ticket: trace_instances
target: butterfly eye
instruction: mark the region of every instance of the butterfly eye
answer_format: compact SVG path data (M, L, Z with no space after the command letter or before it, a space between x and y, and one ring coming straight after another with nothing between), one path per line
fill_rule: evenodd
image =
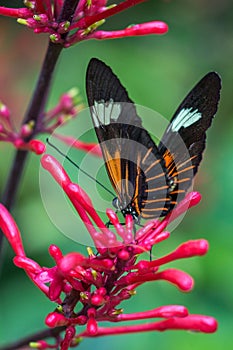
M119 200L116 196L112 201L112 205L117 209L120 210Z

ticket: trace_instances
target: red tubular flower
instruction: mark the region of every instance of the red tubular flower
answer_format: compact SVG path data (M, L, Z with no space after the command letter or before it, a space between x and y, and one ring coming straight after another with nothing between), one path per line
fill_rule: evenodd
M217 324L216 320L211 317L199 315L190 315L183 318L176 317L172 317L162 321L144 324L138 325L127 326L111 327L109 328L99 327L98 332L94 335L97 336L116 335L130 333L134 333L150 331L180 330L184 330L195 331L206 333L214 333L217 329ZM81 337L88 337L92 336L87 332L89 331L85 331L78 336Z
M156 21L134 25L122 30L114 31L96 31L98 27L104 23L107 18L147 0L125 0L118 4L107 6L107 0L80 0L77 6L72 22L59 20L63 5L64 0L48 1L34 0L25 2L26 8L14 9L0 6L0 14L6 16L17 18L19 23L26 25L37 33L49 33L51 42L62 44L65 48L80 41L90 39L107 39L152 34L163 34L168 31L168 27L164 22Z
M167 305L140 312L125 314L119 307L122 301L132 298L135 294L135 290L141 285L150 281L163 280L176 286L185 293L193 288L193 279L185 272L172 268L163 269L162 266L174 260L204 255L208 249L208 242L203 239L189 241L182 244L172 252L162 257L149 261L143 260L137 261L138 257L143 253L150 250L152 246L169 237L169 233L164 231L169 223L183 213L187 208L197 204L201 196L196 192L191 193L174 209L173 213L161 220L152 220L134 234L134 224L131 216L126 216L124 227L120 224L116 214L111 210L107 209L107 215L115 230L114 232L108 229L97 214L89 197L77 184L72 183L65 171L55 158L46 154L42 158L42 165L53 177L69 197L91 235L95 246L99 253L95 255L90 248L86 249L89 255L85 256L77 252L73 252L63 255L60 249L54 245L50 246L49 252L56 264L51 268L42 267L32 260L25 256L19 232L16 225L7 210L1 205L0 210L0 225L15 252L14 263L19 267L24 269L35 285L41 289L50 300L59 303L56 311L50 313L46 318L45 322L48 327L65 327L66 331L63 340L60 336L58 345L63 350L78 344L81 338L88 337L150 331L176 330L181 329L208 333L215 332L218 324L214 318L207 316L191 314L183 305ZM139 321L136 325L100 327L101 321L117 323L127 321ZM76 335L78 325L86 325L86 330ZM163 320L149 322L141 324L140 320L148 320L158 318Z
M16 255L22 257L26 256L25 255L20 232L16 224L7 209L1 204L0 205L0 225L1 229L6 237Z
M163 22L157 21L153 21L151 22L134 25L122 30L112 31L97 31L90 35L89 38L100 39L112 39L125 37L132 36L138 36L156 34L164 34L168 29L167 25Z
M88 143L78 140L77 141L74 137L68 136L60 135L53 133L53 136L62 141L66 144L73 148L79 149L99 157L102 157L102 153L99 145L95 143Z

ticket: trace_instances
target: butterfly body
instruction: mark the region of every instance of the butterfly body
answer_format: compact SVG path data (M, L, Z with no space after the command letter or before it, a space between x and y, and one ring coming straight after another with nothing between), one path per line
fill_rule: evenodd
M209 73L195 86L177 109L158 146L153 141L147 130L143 128L141 119L137 114L135 106L117 77L108 66L98 59L91 59L87 71L86 86L88 101L94 126L102 151L107 172L117 196L113 203L116 208L121 211L124 216L130 214L137 223L141 218L148 219L164 216L170 212L178 202L183 199L192 183L193 177L196 173L201 160L203 151L205 147L206 131L209 127L216 112L219 99L221 86L219 76L213 72Z

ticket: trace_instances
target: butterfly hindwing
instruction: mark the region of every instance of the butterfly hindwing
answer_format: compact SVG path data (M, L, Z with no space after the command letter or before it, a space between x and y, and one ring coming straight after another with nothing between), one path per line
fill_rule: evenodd
M165 161L168 172L171 179L174 183L171 193L172 200L175 204L177 195L180 194L181 200L191 185L193 176L196 174L199 165L202 159L202 155L205 148L206 136L206 132L210 125L216 113L220 96L221 82L220 78L216 72L211 72L204 76L201 80L191 91L183 101L173 116L169 125L164 134L158 147Z

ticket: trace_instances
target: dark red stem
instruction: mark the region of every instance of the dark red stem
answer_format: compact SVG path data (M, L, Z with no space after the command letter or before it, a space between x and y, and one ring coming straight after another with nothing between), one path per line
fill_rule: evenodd
M34 342L44 339L49 338L56 338L61 332L65 330L66 327L55 327L57 328L48 329L38 332L35 334L28 336L17 341L11 344L1 347L0 346L0 350L15 350L28 346L29 343L33 341Z
M24 124L31 120L35 122L35 133L37 128L46 102L49 89L52 77L53 72L60 53L62 49L62 45L56 45L52 43L49 43L46 55L44 61L37 83L36 87L27 111L24 119L22 124ZM11 209L15 200L16 195L24 168L28 153L27 151L18 150L15 155L15 156L5 188L5 190L1 201L9 210ZM3 236L1 232L0 237L0 247L2 246Z

